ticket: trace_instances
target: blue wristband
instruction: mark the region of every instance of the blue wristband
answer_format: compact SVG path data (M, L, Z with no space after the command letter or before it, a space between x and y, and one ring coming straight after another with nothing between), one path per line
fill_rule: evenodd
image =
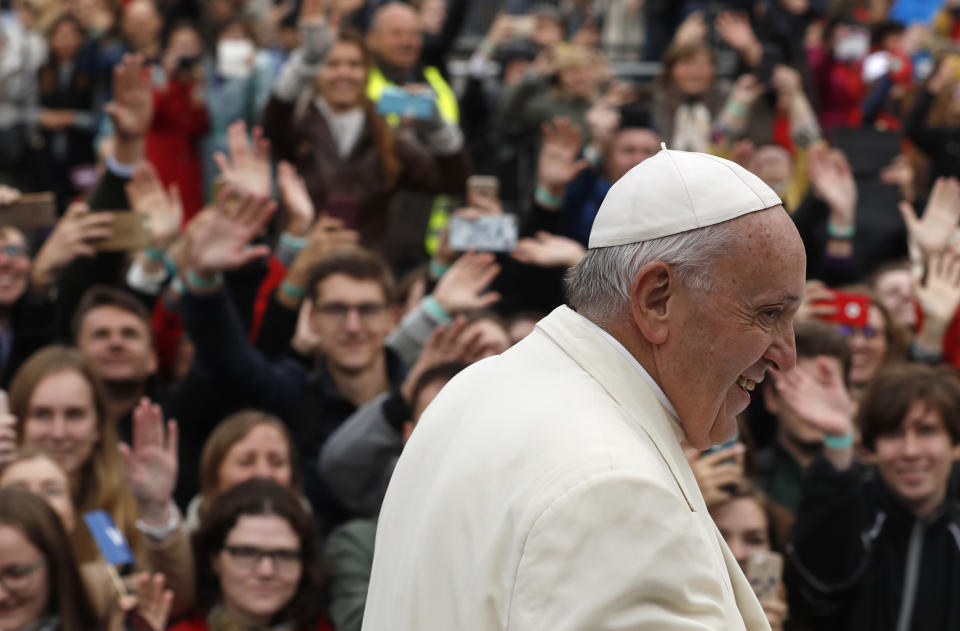
M824 440L824 444L827 448L837 450L845 449L851 447L854 443L854 433L851 429L849 433L843 436L837 436L825 435Z
M560 207L563 203L564 200L562 196L554 196L541 186L537 186L534 197L538 203L546 208L553 209Z
M845 240L852 240L856 233L855 225L845 229L840 229L829 222L827 222L826 228L828 236L832 239Z
M205 290L217 288L222 284L223 280L222 274L218 272L212 279L203 278L198 275L192 270L188 270L186 276L187 284L194 289Z
M303 299L306 293L304 288L295 285L284 279L280 286L280 290L292 298L299 300Z
M449 270L450 266L441 263L435 260L431 260L429 263L429 274L432 279L438 280Z
M427 295L421 302L422 307L433 319L441 324L449 324L452 320L451 316L446 311L432 295Z
M285 232L283 232L280 237L280 241L287 247L299 251L303 249L307 244L309 240L305 237L298 237Z
M150 260L154 262L160 262L164 261L165 255L165 251L147 247L142 250L145 257Z

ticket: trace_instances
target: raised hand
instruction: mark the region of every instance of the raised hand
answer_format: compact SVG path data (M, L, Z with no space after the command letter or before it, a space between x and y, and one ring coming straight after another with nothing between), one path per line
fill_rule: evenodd
M580 129L567 118L558 117L542 126L543 140L538 163L538 184L551 194L558 196L562 194L565 187L582 171L590 165L585 159L577 159L582 146L582 135Z
M17 457L17 440L16 423L17 419L9 412L9 400L6 391L0 389L0 471Z
M295 236L300 236L306 234L313 223L316 214L314 206L303 179L289 162L282 161L278 164L277 173L277 181L283 207L288 216L286 231Z
M466 318L460 316L447 326L438 326L431 334L423 348L417 360L412 367L401 387L401 392L408 403L412 405L413 391L420 376L432 368L447 363L461 361L466 361L466 356L469 351L470 340L466 334L467 324Z
M467 253L460 257L439 280L432 296L448 314L490 307L500 299L500 294L496 292L486 292L487 288L500 271L500 267L495 261L494 255L487 253Z
M604 100L599 100L586 112L585 121L590 134L590 141L602 156L614 139L621 120L620 112L612 105Z
M933 256L946 250L960 222L960 182L955 178L947 178L941 177L936 180L922 217L918 219L912 205L905 201L900 203L899 209L906 225L910 239L921 249L925 256Z
M178 474L178 427L176 421L171 420L166 423L166 440L164 440L164 424L162 411L158 405L152 404L149 399L143 398L133 412L133 445L120 444L119 449L126 464L127 478L138 504L138 513L141 519L151 524L165 524L169 518L168 512Z
M165 189L155 169L150 163L145 161L138 166L132 178L125 188L133 212L146 217L149 234L149 247L156 250L166 250L178 236L183 218L183 206L177 186L173 184L169 189Z
M116 609L110 619L108 627L109 631L164 631L167 627L174 595L172 591L165 588L165 575L159 572L152 576L147 572L140 572L137 577L136 594L125 594L119 596Z
M841 151L834 149L817 148L810 151L809 172L813 189L816 195L830 207L829 221L835 226L842 229L851 228L855 225L856 207L858 197L856 184L846 157Z
M113 101L104 105L104 110L111 119L119 139L138 138L144 136L152 121L153 113L152 90L149 75L144 69L143 58L139 55L126 54L120 63L113 68Z
M515 259L520 262L541 267L564 267L569 268L574 266L585 256L586 250L579 242L572 239L542 231L533 236L519 240L516 248L511 255Z
M953 319L960 304L960 256L949 251L930 256L927 268L927 273L924 283L915 287L915 293L924 314L923 328L932 327L942 335Z
M785 373L773 372L772 374L776 391L785 404L789 407L804 421L832 436L846 436L853 428L853 417L855 410L855 405L844 384L843 370L828 358L820 357L815 361L814 370L815 374L809 374L805 369L797 368Z
M345 228L343 222L339 219L323 215L314 225L310 232L306 246L300 252L290 267L285 280L293 286L305 289L317 264L332 251L338 248L355 246L359 240L359 233ZM289 296L286 292L280 291L277 295L278 300L289 308L295 308L301 300Z
M687 16L679 26L673 38L673 42L678 45L683 45L701 41L706 37L708 30L702 11L694 11Z
M64 216L60 219L34 259L31 274L31 285L36 289L46 289L54 284L60 272L78 257L93 257L96 253L95 242L109 237L113 234L113 217L112 213L92 212L84 202L75 202L69 206Z
M759 65L762 55L762 48L746 15L742 13L727 11L717 16L714 22L715 28L727 44L740 53L751 66Z
M225 181L240 191L264 197L269 197L271 190L270 148L269 141L263 137L263 131L259 126L253 127L253 142L249 141L245 122L241 119L236 121L229 126L227 132L227 139L229 158L221 152L215 153L214 159Z
M809 280L806 284L803 299L795 317L796 321L805 321L812 320L836 314L837 309L836 305L832 302L835 294L821 281L815 280Z
M188 259L191 269L200 276L209 278L220 272L239 268L259 258L269 255L270 249L266 245L248 246L253 239L262 231L276 210L276 204L266 198L248 194L241 196L236 195L232 187L227 184L218 194L214 210L204 221L188 230Z
M304 0L301 6L299 21L300 25L307 26L325 23L326 5L325 0Z

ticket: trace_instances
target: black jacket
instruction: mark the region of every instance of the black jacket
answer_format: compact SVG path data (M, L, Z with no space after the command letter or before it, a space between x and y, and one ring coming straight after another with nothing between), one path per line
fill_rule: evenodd
M803 493L788 551L792 568L788 578L788 590L794 602L790 611L810 613L812 628L825 630L862 631L937 630L960 629L960 511L955 492L929 518L919 519L897 500L874 469L856 464L846 471L838 472L822 454L811 465L804 476Z

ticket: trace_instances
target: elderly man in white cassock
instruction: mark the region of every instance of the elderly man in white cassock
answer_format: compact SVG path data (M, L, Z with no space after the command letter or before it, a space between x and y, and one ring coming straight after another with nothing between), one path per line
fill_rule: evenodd
M479 362L451 381L423 414L396 467L381 510L363 631L543 631L769 629L764 612L708 513L680 444L684 439L701 450L730 439L754 389L768 370L788 371L795 366L793 319L804 291L805 255L800 237L776 194L755 176L734 163L713 156L664 149L629 172L611 188L595 219L586 256L568 277L568 303L541 320L532 334L504 354Z

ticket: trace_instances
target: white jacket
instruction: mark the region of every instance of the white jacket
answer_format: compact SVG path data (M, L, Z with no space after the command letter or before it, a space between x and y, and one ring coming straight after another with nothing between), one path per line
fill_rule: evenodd
M398 462L381 511L363 631L508 631L769 629L761 607L707 511L680 444L684 430L669 417L635 367L585 319L562 306L538 324L530 336L503 355L480 362L451 381L424 414Z

